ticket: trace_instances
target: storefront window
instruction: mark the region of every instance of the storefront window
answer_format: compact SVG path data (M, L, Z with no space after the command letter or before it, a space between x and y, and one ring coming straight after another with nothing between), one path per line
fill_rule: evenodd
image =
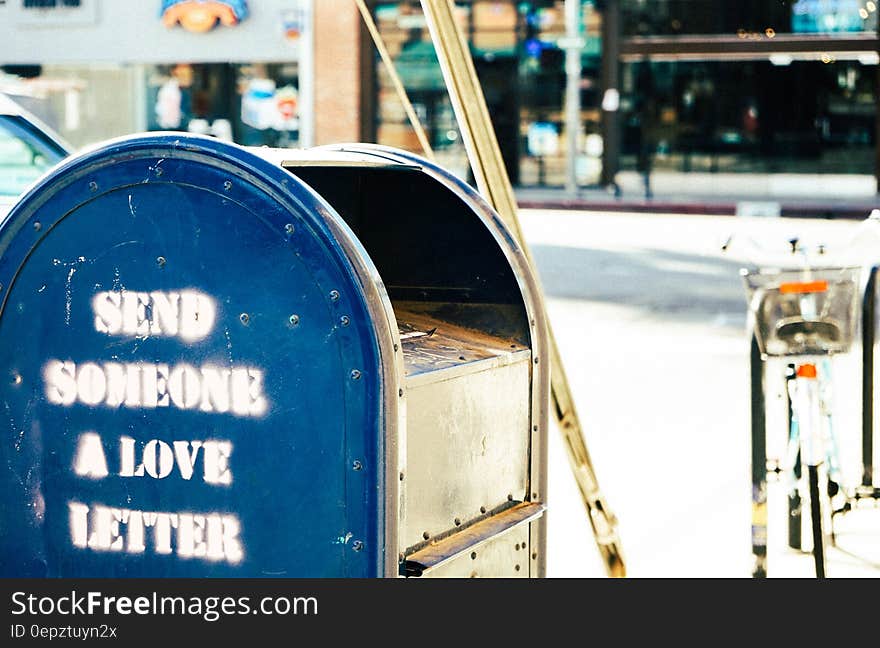
M213 136L246 145L264 145L282 147L296 146L299 138L298 70L295 64L183 64L155 66L148 77L148 129L153 130L178 130Z
M792 5L791 16L791 30L796 33L828 33L877 31L877 6L875 2L859 0L800 0Z
M783 0L772 2L765 0L738 0L734 2L721 2L717 0L632 0L621 3L624 36L719 35L737 35L756 38L772 38L774 34L795 33L828 33L877 31L877 3L860 0Z
M537 185L564 185L568 153L565 147L566 139L564 112L566 79L565 70L565 53L559 42L566 34L564 1L551 3L519 3L525 18L525 37L520 49L520 82L522 94L520 140L524 143L520 167L520 184L524 186ZM595 184L601 169L601 128L600 98L601 16L593 2L583 2L579 26L584 45L581 57L581 115L577 149L573 154L577 161L579 184Z
M874 87L877 67L854 61L791 61L782 66L769 61L719 62L688 62L632 63L624 67L623 169L779 173L873 173L876 111Z
M468 167L466 154L430 34L419 1L380 3L374 8L378 27L412 103L439 163L463 178L467 177ZM377 139L379 143L421 153L421 147L385 67L377 57ZM462 27L469 25L471 6L457 6L457 17Z
M566 161L564 117L565 55L558 42L565 36L564 0L517 2L513 0L477 0L456 3L456 16L471 45L471 51L511 182L518 185L563 185ZM467 175L467 158L419 1L381 3L374 8L377 23L414 107L422 120L439 161L462 176ZM601 53L601 17L591 0L583 3L581 31L586 43L582 58L582 120L578 155L583 155L588 137L599 132L598 82ZM419 152L420 147L382 63L377 58L378 94L377 141ZM594 145L592 163L583 165L585 184L595 178L599 152Z

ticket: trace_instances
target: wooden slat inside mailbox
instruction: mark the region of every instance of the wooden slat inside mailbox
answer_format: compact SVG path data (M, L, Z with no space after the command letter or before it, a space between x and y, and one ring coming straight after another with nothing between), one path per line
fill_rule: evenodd
M398 307L395 311L403 351L405 374L409 386L433 382L456 375L461 375L469 371L481 370L528 360L530 353L529 348L512 339L499 337L463 327L413 310L402 310ZM410 308L416 308L417 304L410 304ZM442 375L432 375L442 371Z

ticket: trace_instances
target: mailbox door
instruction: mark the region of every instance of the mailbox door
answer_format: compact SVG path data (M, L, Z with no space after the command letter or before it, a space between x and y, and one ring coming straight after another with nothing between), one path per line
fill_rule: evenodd
M363 276L369 267L329 206L288 173L244 150L206 138L163 135L121 140L69 161L28 193L0 227L0 395L3 423L0 433L0 576L176 576L325 577L382 575L386 570L384 510L385 466L381 333L374 329L375 289Z
M521 246L496 212L465 182L433 163L407 152L366 143L323 146L314 153L326 156L321 163L279 152L279 162L327 198L353 227L385 279L400 330L404 364L407 419L401 453L401 512L398 539L405 575L422 576L539 577L545 575L547 433L550 386L548 333L539 285Z

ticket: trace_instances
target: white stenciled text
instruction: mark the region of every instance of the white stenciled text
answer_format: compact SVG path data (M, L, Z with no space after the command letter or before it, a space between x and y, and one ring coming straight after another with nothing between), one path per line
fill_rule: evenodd
M130 554L142 554L149 550L157 554L174 554L182 558L199 558L211 561L223 561L233 564L240 562L244 555L239 536L240 524L236 515L213 513L200 514L145 511L96 505L90 506L77 502L68 502L72 544L73 546L106 552L122 552Z
M102 479L109 476L111 467L114 475L125 478L144 478L164 479L174 474L187 481L200 477L205 483L215 485L228 485L232 483L232 474L229 463L233 447L231 442L215 440L167 442L156 438L141 444L129 436L120 436L116 452L108 452L101 436L94 432L87 432L80 435L77 443L73 467L76 475L93 479ZM112 462L108 462L108 453Z
M54 404L68 406L78 403L85 405L145 409L172 407L185 410L198 410L209 413L226 413L246 417L259 417L265 413L267 405L263 392L263 372L253 368L236 368L228 369L212 366L194 367L188 364L179 365L111 362L99 363L90 362L79 364L69 361L51 360L43 367L47 399Z
M236 514L215 510L192 511L185 485L203 502L205 494L226 490L227 496L233 483L233 442L216 438L218 427L213 423L205 436L193 415L173 416L171 410L255 418L265 416L268 409L261 368L233 365L229 335L224 340L230 354L229 365L201 364L206 358L204 347L196 352L198 363L187 350L210 335L219 316L215 299L195 289L166 291L104 290L88 298L95 332L104 336L127 337L139 340L123 357L129 362L119 362L120 350L108 360L49 359L42 368L46 401L53 406L141 410L145 425L121 427L120 432L107 434L93 429L77 430L70 467L76 478L93 482L88 492L103 492L96 482L116 483L113 493L126 492L123 507L105 503L84 503L81 495L71 493L67 502L68 538L75 549L120 554L157 554L175 558L240 564L245 555L240 518ZM174 348L175 344L165 341L155 344L141 342L150 337L177 338L182 354L175 363L137 356L138 349ZM174 503L150 496L150 503L137 503L138 493L166 492ZM165 480L165 487L149 486L150 481Z
M195 291L167 292L155 291L149 293L123 290L98 292L92 302L95 317L94 322L96 331L110 335L179 337L186 341L195 341L205 338L213 328L216 315L216 305L210 297Z

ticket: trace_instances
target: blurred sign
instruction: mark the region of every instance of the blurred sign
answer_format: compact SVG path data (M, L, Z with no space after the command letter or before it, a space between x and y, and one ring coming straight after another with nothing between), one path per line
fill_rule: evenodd
M792 32L799 33L858 32L876 29L877 23L876 4L873 10L869 7L872 3L865 3L860 0L798 0L792 8Z
M604 93L601 106L604 111L614 112L620 109L620 95L618 90L614 88L609 88Z
M306 19L306 10L301 4L298 8L286 9L281 12L281 22L284 35L287 40L295 41L299 39L305 27Z
M585 151L588 157L598 158L602 157L604 150L604 141L601 135L594 133L586 136L585 141Z
M162 0L161 18L165 26L170 28L179 24L189 32L202 33L212 30L219 23L225 26L234 26L246 18L249 14L246 0Z
M535 157L556 155L559 151L559 134L555 125L548 122L534 122L528 126L527 142L529 154Z
M473 47L480 52L491 52L495 54L513 54L517 44L517 30L518 16L517 9L514 3L500 2L493 0L476 0L472 6L472 34L471 39Z
M81 4L81 0L23 0L23 6L26 8L49 9L59 7L79 7Z
M299 129L298 108L298 91L289 84L277 90L274 80L263 78L251 79L242 98L241 118L243 123L259 130L273 129L281 131L293 131Z
M155 106L155 112L158 125L163 129L175 129L180 127L183 118L181 102L182 98L179 82L176 78L171 78L164 83L159 89Z
M281 129L285 128L285 124L295 119L298 113L298 93L294 87L287 85L276 92L275 97L276 109L282 120ZM276 123L276 128L280 125Z
M32 27L47 26L88 25L97 23L97 0L23 0L18 7L11 5L9 9L13 11L13 19L17 24Z
M776 218L781 216L781 205L777 202L761 202L743 201L736 204L736 216L755 218L762 217Z

